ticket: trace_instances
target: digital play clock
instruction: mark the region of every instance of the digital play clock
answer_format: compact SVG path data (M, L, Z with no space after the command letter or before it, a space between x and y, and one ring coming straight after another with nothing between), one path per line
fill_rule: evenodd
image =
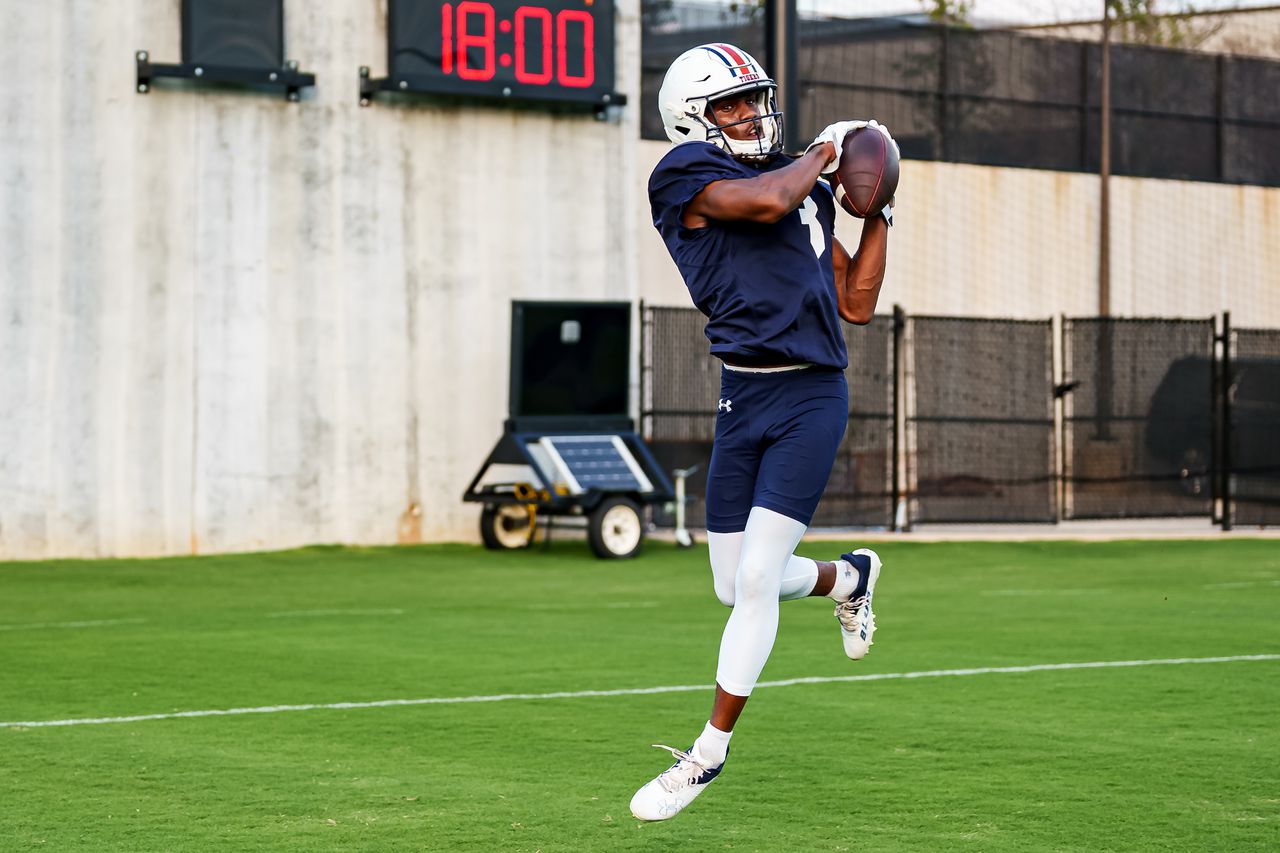
M370 80L367 67L361 69L361 97L364 104L378 90L434 93L453 96L582 104L600 108L625 103L625 97L614 91L615 75L614 0L390 0L388 22L388 78Z

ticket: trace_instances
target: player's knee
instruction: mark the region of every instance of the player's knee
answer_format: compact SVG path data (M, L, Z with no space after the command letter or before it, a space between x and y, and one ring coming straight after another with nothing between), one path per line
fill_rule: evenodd
M714 588L715 594L719 601L724 605L731 608L735 605L736 595L734 584L717 574L714 583Z
M737 602L764 602L769 601L776 602L779 590L779 580L774 573L762 571L751 571L749 565L744 564L740 569L735 590L735 598Z
M711 534L708 538L710 549L710 558L715 595L721 603L728 607L733 607L736 601L735 584L740 554L740 546L741 534Z

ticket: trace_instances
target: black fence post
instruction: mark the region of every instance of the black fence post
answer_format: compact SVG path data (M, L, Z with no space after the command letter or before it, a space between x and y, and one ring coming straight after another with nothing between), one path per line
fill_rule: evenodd
M1223 315L1222 330L1223 344L1221 366L1220 394L1221 427L1219 434L1221 442L1220 450L1221 460L1219 472L1221 479L1219 486L1222 502L1222 529L1229 532L1232 528L1231 495L1231 446L1232 442L1231 399L1232 378L1230 312L1224 310Z
M1219 525L1222 521L1221 489L1222 447L1221 400L1223 392L1223 384L1221 380L1222 357L1217 346L1226 346L1225 338L1218 329L1219 318L1214 317L1215 330L1211 350L1210 431L1209 475L1211 494L1211 523Z
M1054 424L1053 439L1055 445L1053 467L1055 512L1054 523L1061 524L1065 516L1066 482L1065 474L1067 449L1066 438L1066 410L1065 395L1071 391L1066 374L1066 349L1065 345L1066 319L1065 314L1057 314L1051 333L1052 361L1054 366L1052 399Z
M798 47L799 34L797 5L796 0L766 0L764 29L766 61L766 68L778 83L777 95L788 126L795 128L790 137L797 140L807 137L802 114L801 93L799 78Z
M904 506L902 530L907 530L910 526L906 508L907 504L903 495L900 471L903 467L901 432L904 427L904 421L900 416L901 376L904 365L903 360L903 341L906 322L905 311L896 303L893 307L892 358L892 392L893 398L891 407L892 417L892 490L890 531L898 531L898 506Z
M638 308L639 312L639 368L637 414L637 430L646 441L651 438L650 431L645 429L646 379L646 374L649 368L646 359L648 352L646 341L649 324L644 300L640 299Z

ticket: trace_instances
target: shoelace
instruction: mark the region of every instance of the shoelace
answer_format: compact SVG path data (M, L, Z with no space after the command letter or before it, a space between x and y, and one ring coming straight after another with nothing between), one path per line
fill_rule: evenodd
M854 601L848 601L837 604L835 608L835 614L843 627L848 631L853 632L856 628L859 615L863 607L869 603L865 595Z
M667 770L660 774L657 781L669 793L674 793L682 788L687 787L695 780L710 769L703 766L690 754L681 750L662 744L652 744L653 747L668 750L677 759L677 763Z

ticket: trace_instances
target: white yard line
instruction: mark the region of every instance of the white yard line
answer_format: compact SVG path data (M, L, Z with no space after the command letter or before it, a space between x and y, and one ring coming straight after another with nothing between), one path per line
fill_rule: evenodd
M12 631L50 629L75 629L112 626L119 625L143 623L147 620L140 618L55 622L0 624L0 631Z
M712 685L674 685L642 688L541 693L526 693L407 699L319 704L285 705L224 709L199 710L130 716L52 720L0 722L0 728L28 728L138 722L157 720L276 713L313 710L345 710L388 707L530 700L571 699L704 691L711 691ZM785 687L799 685L1021 673L1067 670L1263 661L1280 661L1280 653L1214 657L1083 662L890 673L877 673L851 676L807 677L757 683L758 688Z
M1042 589L1008 589L986 590L981 591L977 594L985 597L1044 596L1066 596L1085 595L1097 593L1097 589L1061 589L1046 588ZM1204 589L1237 589L1261 587L1280 587L1280 579L1271 579L1213 583L1200 585Z

